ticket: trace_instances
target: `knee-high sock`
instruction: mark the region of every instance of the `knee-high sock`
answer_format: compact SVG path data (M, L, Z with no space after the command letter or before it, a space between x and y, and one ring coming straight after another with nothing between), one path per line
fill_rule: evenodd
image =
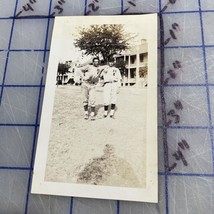
M91 109L91 116L94 116L95 114L95 106L92 106Z
M108 105L105 105L104 108L104 115L107 116L108 110Z
M115 109L116 104L115 106L115 104L111 104L111 110L110 115L113 116Z
M86 105L88 104L84 105L84 108L85 114L88 114L88 105Z

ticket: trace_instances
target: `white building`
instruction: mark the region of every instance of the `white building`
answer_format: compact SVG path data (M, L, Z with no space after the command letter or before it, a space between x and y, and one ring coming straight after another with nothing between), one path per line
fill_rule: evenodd
M119 55L116 56L116 61L120 59L123 59L126 63L126 68L125 75L123 75L123 86L129 86L134 85L137 87L145 87L147 84L147 71L145 76L145 71L147 70L148 56L148 45L146 41L147 40L142 40L140 44L139 45L131 46L128 50L123 52Z

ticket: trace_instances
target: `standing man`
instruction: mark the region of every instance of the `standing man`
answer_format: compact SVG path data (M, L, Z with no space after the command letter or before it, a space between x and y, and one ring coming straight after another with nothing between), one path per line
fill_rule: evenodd
M75 85L77 86L81 85L81 79L82 73L78 65L78 63L76 63L73 68L74 82Z
M116 105L117 95L118 90L121 85L121 82L122 78L119 69L114 66L114 60L112 59L110 59L108 64L109 66L103 70L101 77L103 78L104 82L104 93L103 91L104 99L104 117L107 117L108 111L108 106L111 105L110 117L113 118Z
M100 70L99 67L99 59L97 58L93 58L93 65L88 65L80 67L80 69L82 73L82 89L83 99L84 113L84 117L86 120L89 119L89 106L90 108L90 118L91 120L95 120L95 104L96 100L95 87L99 80L99 79L98 75Z

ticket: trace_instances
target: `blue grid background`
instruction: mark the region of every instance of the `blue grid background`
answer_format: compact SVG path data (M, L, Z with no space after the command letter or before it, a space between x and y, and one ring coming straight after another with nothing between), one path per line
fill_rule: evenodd
M130 7L128 13L137 13L158 12L160 19L160 32L159 51L160 55L159 76L159 89L160 93L159 104L159 204L154 204L117 201L73 198L29 194L31 182L35 149L40 119L41 108L45 83L45 79L54 17L49 17L58 1L54 0L38 1L33 11L25 12L26 17L13 18L28 1L22 0L0 0L0 27L1 31L0 48L0 80L1 84L0 101L0 134L1 138L0 147L0 214L12 213L49 213L95 214L113 213L117 214L164 213L190 213L205 213L209 214L214 213L214 143L213 134L214 76L212 72L214 55L214 30L212 21L214 17L214 2L206 0L183 0L169 6L165 12L160 11L168 1L162 0L135 0L136 7ZM171 153L176 150L176 144L181 138L185 138L189 143L190 149L185 156L189 165L185 168L181 162L173 171L168 172L167 168L173 161ZM120 14L130 5L127 0L101 0L99 4L100 9L91 15ZM177 99L181 100L184 106L181 116L181 121L178 126L172 125L165 128L166 113ZM66 1L62 15L86 15L90 0ZM173 60L181 60L183 65L182 78L177 78L164 87L163 83L168 68L172 65ZM178 22L182 30L177 39L164 46L163 43L173 22Z

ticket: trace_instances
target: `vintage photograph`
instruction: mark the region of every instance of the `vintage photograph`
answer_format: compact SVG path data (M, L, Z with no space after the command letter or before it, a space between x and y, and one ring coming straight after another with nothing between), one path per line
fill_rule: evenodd
M39 136L38 140L32 188L32 193L37 193L113 199L157 202L157 74L157 15L150 15L114 16L86 17L60 17L55 18L48 69ZM119 191L126 192L126 196L115 194ZM93 193L87 193L91 189Z

